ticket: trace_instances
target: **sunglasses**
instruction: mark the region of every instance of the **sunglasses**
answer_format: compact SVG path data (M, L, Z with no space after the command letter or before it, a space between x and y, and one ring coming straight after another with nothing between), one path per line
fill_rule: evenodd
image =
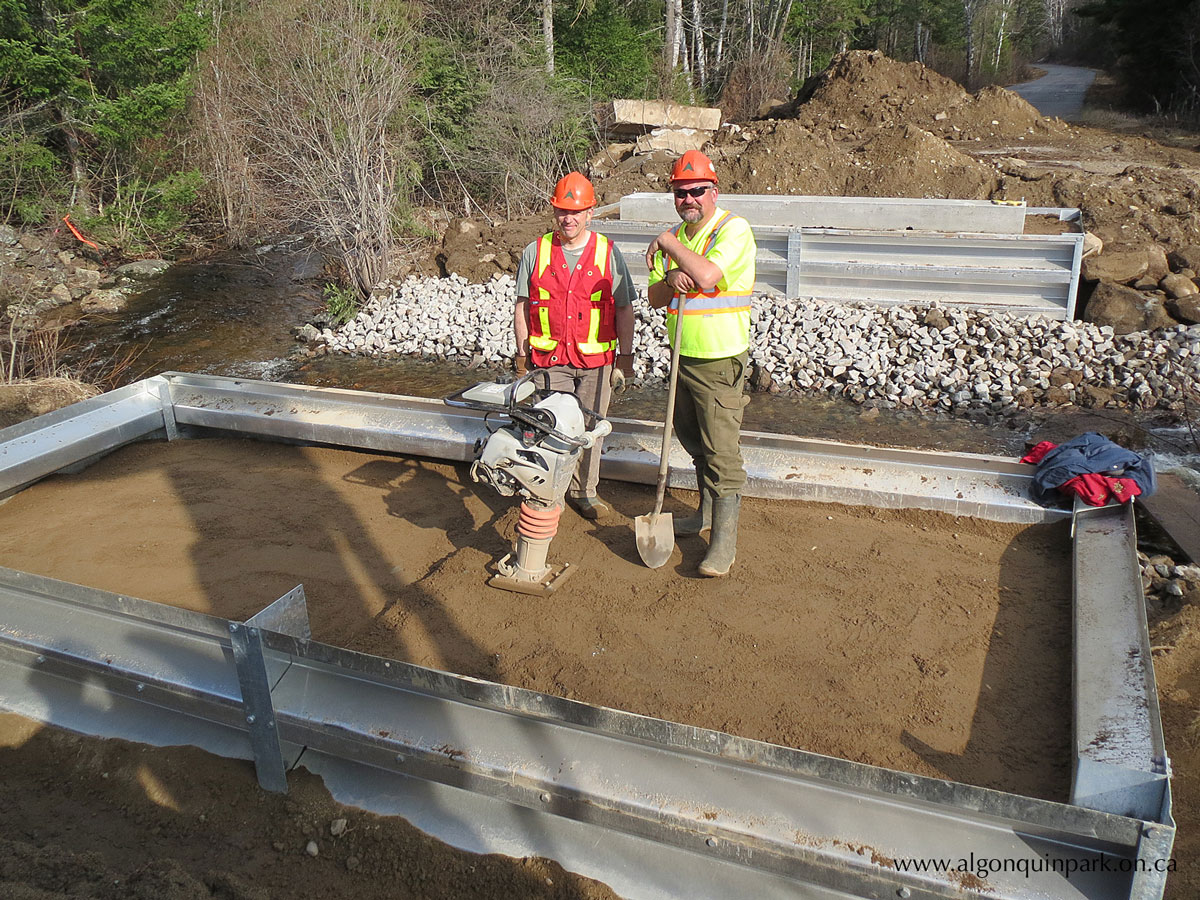
M706 185L690 188L676 188L672 190L675 198L681 200L687 197L698 198L704 195L711 187L711 185Z

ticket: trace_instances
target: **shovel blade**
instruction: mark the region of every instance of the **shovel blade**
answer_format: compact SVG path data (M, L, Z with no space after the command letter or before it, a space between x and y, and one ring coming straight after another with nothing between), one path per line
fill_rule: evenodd
M640 557L646 566L655 569L664 565L672 555L675 546L672 513L659 513L639 516L635 518L635 540Z

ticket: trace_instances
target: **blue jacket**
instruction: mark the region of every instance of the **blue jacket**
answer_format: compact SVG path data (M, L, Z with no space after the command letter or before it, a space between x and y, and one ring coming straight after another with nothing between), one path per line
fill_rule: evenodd
M1135 481L1145 497L1154 494L1157 485L1152 459L1123 448L1097 432L1087 432L1048 451L1040 462L1034 475L1032 492L1035 500L1044 505L1062 498L1057 489L1060 485L1081 474L1096 473L1114 477L1128 477Z

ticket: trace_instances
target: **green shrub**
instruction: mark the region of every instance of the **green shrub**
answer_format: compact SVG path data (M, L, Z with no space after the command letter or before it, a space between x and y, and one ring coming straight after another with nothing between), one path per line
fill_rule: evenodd
M361 300L357 291L351 287L333 283L327 283L323 291L326 309L333 327L339 327L347 322L357 314Z
M65 193L58 160L54 153L40 142L16 133L0 131L0 221L11 221L23 226L42 224L57 204L65 204L68 198Z
M572 5L559 6L555 19L555 71L586 84L593 98L604 100L616 97L635 98L651 97L658 87L653 63L661 53L661 38L652 30L658 23L647 19L645 3L624 9L612 0L598 0L590 10L581 13Z
M130 253L142 253L152 249L170 249L182 243L185 235L183 228L188 222L204 182L199 172L191 170L172 173L156 181L135 178L118 185L114 196L105 206L102 214L84 220L84 224L103 242L117 246Z

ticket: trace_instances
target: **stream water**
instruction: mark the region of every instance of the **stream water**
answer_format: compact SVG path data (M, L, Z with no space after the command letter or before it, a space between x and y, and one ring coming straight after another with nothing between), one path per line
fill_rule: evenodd
M470 369L460 363L396 357L305 356L293 333L323 307L317 282L321 261L298 250L279 247L243 255L228 254L207 260L176 264L131 298L127 309L74 329L67 358L99 375L112 357L136 353L136 360L121 374L122 383L170 370L430 397L444 397L475 381L507 380L510 376L499 369ZM1151 427L1115 410L1062 412L1037 418L1024 415L995 424L904 410L868 410L847 401L787 395L754 394L746 411L746 429L848 442L1017 456L1032 437L1061 441L1083 430L1103 430L1132 447L1150 448L1198 467L1187 430ZM657 420L665 410L665 388L657 384L626 391L615 399L610 412L615 416Z

